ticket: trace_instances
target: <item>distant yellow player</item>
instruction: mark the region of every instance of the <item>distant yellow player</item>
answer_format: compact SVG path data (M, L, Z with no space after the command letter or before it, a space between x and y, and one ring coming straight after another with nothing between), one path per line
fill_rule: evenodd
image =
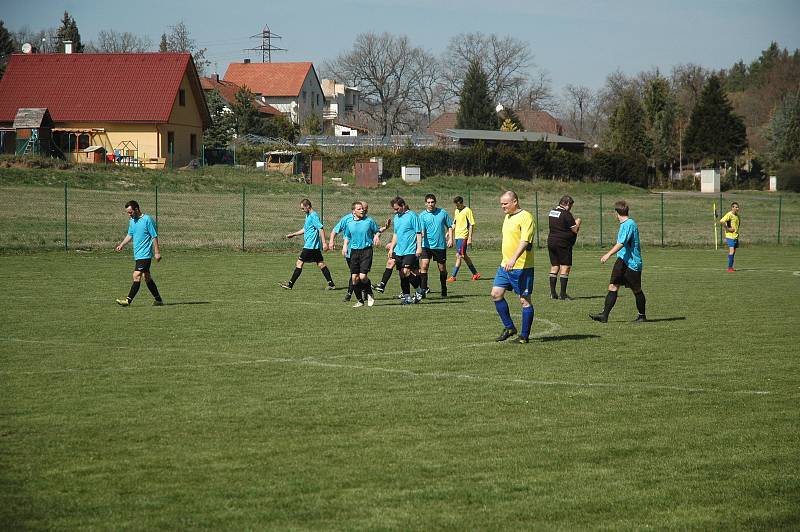
M453 270L446 282L455 282L463 258L472 273L472 279L476 280L480 279L481 275L475 267L471 259L467 254L467 247L472 245L472 236L475 225L475 220L472 210L464 205L463 197L457 195L453 201L455 205L453 220L454 235L455 241L456 257Z
M739 229L740 225L739 210L739 204L736 202L732 202L730 211L723 216L719 221L725 228L725 239L728 246L728 272L735 272L734 265L734 257L739 244Z

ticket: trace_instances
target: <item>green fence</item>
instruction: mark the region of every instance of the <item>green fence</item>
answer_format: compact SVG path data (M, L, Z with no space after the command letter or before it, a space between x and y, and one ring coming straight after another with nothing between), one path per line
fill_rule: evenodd
M130 199L138 200L144 211L156 218L162 246L176 248L220 248L254 250L284 250L297 248L298 242L285 239L285 235L303 226L303 215L299 208L299 200L308 196L328 229L349 209L353 200L369 201L371 215L382 224L392 213L388 201L400 191L390 185L370 190L339 186L298 186L296 193L272 192L267 188L249 187L238 190L207 193L166 192L156 189L134 192L89 190L64 186L60 187L19 186L0 188L0 249L90 249L111 248L122 239L128 225L123 205ZM685 193L641 193L622 197L605 195L575 195L574 215L584 220L577 246L611 246L618 230L612 207L616 199L626 199L631 206L631 216L638 222L643 246L714 247L714 205L722 214L728 210L732 200L741 204L741 244L800 245L800 196L793 194L778 195L758 192L713 195ZM475 247L490 248L499 246L502 217L498 192L466 190L460 193L472 208L476 216ZM538 192L520 196L522 207L534 213L537 223L537 245L546 244L548 211L556 205L561 194ZM406 187L401 194L414 209L419 210L424 207L424 195L429 192L437 194L440 206L452 213L452 191L427 190L423 184L410 191Z

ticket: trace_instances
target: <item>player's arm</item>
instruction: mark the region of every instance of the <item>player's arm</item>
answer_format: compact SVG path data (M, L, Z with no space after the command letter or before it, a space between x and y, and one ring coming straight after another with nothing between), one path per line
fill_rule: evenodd
M467 244L470 245L472 244L472 239L474 224L469 224L468 229Z
M296 231L292 233L287 234L286 237L290 239L304 234L304 227L302 230Z
M335 250L334 241L335 236L337 233L334 227L331 232L329 238L328 248L331 250Z
M389 258L391 258L397 241L397 235L395 232L392 237L392 239L390 243L387 247L388 255Z
M422 234L423 233L420 232L416 233L416 249L415 254L419 257L422 253Z
M600 262L602 263L606 263L609 258L616 253L621 250L624 246L623 244L618 242L602 257L601 256Z
M575 225L573 225L570 229L573 233L577 235L580 229L580 228L582 221L580 218L576 218L575 221Z
M132 240L131 234L127 234L124 238L119 245L118 244L115 249L118 253L119 252Z
M320 227L318 230L320 239L323 247L323 251L327 251L328 247L327 246L327 242L325 233L324 228Z
M454 244L453 235L453 228L451 225L447 230L447 246L448 248L452 248Z
M342 256L345 257L347 256L347 248L348 250L350 240L346 235L343 240L343 244L341 252Z
M157 262L161 260L161 256L159 244L158 239L158 237L154 237L152 240L153 247L154 253L154 257Z

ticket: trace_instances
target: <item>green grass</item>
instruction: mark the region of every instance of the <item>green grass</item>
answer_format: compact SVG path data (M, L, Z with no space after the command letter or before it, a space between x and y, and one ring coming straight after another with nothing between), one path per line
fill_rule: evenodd
M445 301L434 292L423 304L404 308L388 297L398 289L396 275L374 308L353 309L340 301L344 291L327 292L316 268L306 269L292 292L277 288L293 269L294 254L169 251L153 271L168 306L152 307L145 287L130 309L112 303L128 291L131 256L103 252L0 255L0 321L0 529L205 529L214 530L395 529L797 529L800 525L798 308L800 248L746 247L740 250L735 274L726 274L724 251L646 249L643 281L652 323L634 326L634 298L624 290L608 324L593 323L585 315L601 308L610 266L600 266L598 251L577 251L570 288L576 302L546 300L546 268L539 268L535 294L535 340L525 347L494 343L501 326L488 295L492 280L470 281L462 274ZM474 259L490 279L499 253L478 251ZM336 281L343 282L343 260L328 256ZM519 320L519 304L510 299L514 319Z

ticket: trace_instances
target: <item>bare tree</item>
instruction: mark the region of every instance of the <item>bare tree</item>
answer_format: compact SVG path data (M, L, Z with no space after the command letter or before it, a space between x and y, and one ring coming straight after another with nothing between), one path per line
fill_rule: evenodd
M443 71L440 61L434 56L425 51L421 51L416 55L414 67L417 71L415 76L419 82L411 88L408 99L409 106L413 109L418 109L425 123L418 123L414 129L423 129L431 123L433 114L444 109L446 103L444 96L445 89L444 84Z
M550 84L550 80L544 72L539 72L537 76L529 80L527 84L518 86L513 88L510 97L510 107L519 110L553 110L555 106Z
M104 53L145 52L151 49L152 43L149 37L145 36L141 37L128 32L117 32L112 29L100 31L97 36L97 42L92 41L86 47L86 51Z
M52 27L38 30L33 30L26 25L15 32L11 32L14 39L20 46L25 43L29 43L34 47L41 52L51 52L55 50L58 42L57 37L57 29Z
M600 98L589 87L570 85L566 86L563 92L562 107L562 113L571 136L589 142L596 142L599 138L603 114L599 108Z
M423 51L412 46L406 36L395 36L388 33L379 34L371 33L358 34L351 50L338 56L334 61L325 64L325 70L334 76L360 88L365 104L363 110L377 125L380 132L384 135L408 131L411 126L413 111L410 97L412 90L420 84L419 56Z
M184 22L181 21L175 25L169 27L169 33L162 35L162 45L166 43L166 50L160 51L181 52L187 52L192 54L198 73L202 76L206 68L210 65L210 61L205 58L206 48L198 48L195 40L191 38L189 31Z

